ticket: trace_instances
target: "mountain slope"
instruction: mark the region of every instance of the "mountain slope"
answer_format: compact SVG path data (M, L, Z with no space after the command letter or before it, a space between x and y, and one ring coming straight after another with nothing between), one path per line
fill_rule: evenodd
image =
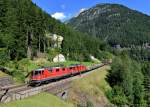
M122 46L129 46L134 44L136 45L140 45L144 43L150 43L150 16L148 16L139 12L130 9L124 6L116 4L98 4L96 6L84 11L77 16L68 21L68 24L72 26L75 29L80 31L85 32L91 35L96 36L104 40L109 42L112 45L120 44Z
M76 31L64 24L56 20L49 15L40 8L34 4L33 4L31 0L1 0L0 3L0 34L0 59L2 59L4 55L8 55L8 57L4 59L8 59L14 60L15 59L19 60L26 57L31 58L36 57L38 53L45 53L51 49L47 35L53 34L57 34L63 36L64 38L63 44L61 49L62 53L70 58L70 59L79 60L78 56L83 56L82 59L86 61L86 57L89 54L95 55L100 48L101 46L101 42L94 38L92 38L82 33ZM0 64L1 64L1 60L0 60Z

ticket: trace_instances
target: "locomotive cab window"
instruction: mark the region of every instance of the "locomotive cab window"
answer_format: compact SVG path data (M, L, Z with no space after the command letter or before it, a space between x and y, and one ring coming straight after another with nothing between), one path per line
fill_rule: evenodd
M42 74L44 74L44 70L42 70Z
M52 69L48 69L48 71L52 73L54 71Z
M32 77L33 76L41 75L41 71L33 71L32 73Z
M56 69L56 72L59 72L59 69Z
M63 71L65 71L65 68L62 68Z

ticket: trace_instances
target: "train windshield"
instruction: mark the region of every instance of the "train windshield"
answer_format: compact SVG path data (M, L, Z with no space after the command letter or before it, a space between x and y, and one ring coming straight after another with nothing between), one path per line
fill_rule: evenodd
M34 76L41 75L41 71L32 71L32 76Z

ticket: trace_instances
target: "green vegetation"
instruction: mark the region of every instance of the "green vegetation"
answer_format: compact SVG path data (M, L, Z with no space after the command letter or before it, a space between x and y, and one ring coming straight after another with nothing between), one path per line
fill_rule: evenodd
M19 101L14 101L7 104L4 104L0 105L0 107L73 107L73 105L71 103L65 102L61 100L55 96L51 95L47 93L41 93L41 94L33 96L23 100Z
M6 76L8 75L0 71L0 77Z
M141 13L134 10L132 10L124 6L117 4L99 4L83 12L85 14L81 14L77 17L72 18L72 19L67 23L75 29L79 31L84 32L92 36L99 38L102 40L107 41L108 44L112 47L121 49L126 50L129 52L130 56L136 60L143 60L150 61L150 51L149 47L150 43L150 24L149 19L150 21L150 16ZM109 47L108 51L112 50Z
M72 28L54 19L40 8L34 4L33 4L31 0L1 0L0 3L0 29L0 66L7 67L9 68L9 74L13 76L14 76L17 81L22 81L22 83L25 79L25 76L33 69L38 68L42 66L48 66L59 65L56 63L51 63L53 57L61 53L64 55L69 62L64 63L62 63L66 66L73 63L72 61L77 61L74 63L84 62L82 63L86 65L87 65L91 64L87 62L91 62L90 55L96 56L94 57L101 59L110 58L111 54L108 52L106 52L106 47L107 49L108 45L100 40L94 37L91 38L89 35L73 30ZM54 48L50 45L52 45L52 41L50 42L48 35L52 35L53 34L57 34L63 36L64 40L62 44L62 48ZM43 55L41 60L40 58L40 61L38 58L40 57L39 54ZM36 59L38 59L38 60L33 60ZM43 57L45 58L44 60Z
M142 71L144 75L144 83L145 91L144 89L145 93L145 99L148 105L149 103L150 105L150 63L148 62L146 62L142 64Z
M9 74L13 76L17 82L24 82L25 78L31 70L44 66L53 66L62 64L66 66L70 64L78 63L82 61L84 65L89 65L93 63L88 63L91 61L89 57L91 55L92 55L98 58L103 59L110 57L111 57L111 53L105 52L106 47L107 49L107 44L106 44L102 42L98 39L93 37L92 38L86 34L73 30L72 28L54 19L48 14L34 4L33 4L31 0L1 0L0 3L0 29L0 66L3 66L9 68ZM49 42L49 38L46 36L51 34L55 34L62 35L64 38L61 49L54 49ZM51 63L54 56L59 55L57 54L61 53L65 56L67 60L71 60L64 63ZM43 54L44 58L38 59L38 56L39 53ZM37 59L39 60L33 60L33 59ZM72 60L74 61L76 62L72 62ZM48 61L46 60L45 59L48 59Z
M5 65L3 64L7 63L8 60L9 62L9 57L8 57L6 48L0 48L0 65Z
M37 6L30 0L0 0L0 66L8 68L8 74L12 75L17 82L24 82L30 71L43 66L55 66L62 65L66 66L79 63L83 64L87 66L94 64L96 62L91 62L90 55L92 55L101 60L110 59L114 57L109 73L107 73L108 67L104 68L98 72L95 72L83 79L76 81L73 86L74 86L72 91L70 100L77 105L76 103L82 101L81 95L85 94L99 102L99 98L105 98L105 93L110 100L110 102L120 107L124 106L145 107L150 104L150 68L150 52L149 48L150 38L150 21L150 17L117 4L108 4L98 5L95 7L88 9L92 11L86 10L85 14L82 14L77 17L69 21L69 26L54 19L52 17ZM35 106L36 102L37 106L50 106L50 102L53 107L58 104L55 104L58 100L54 97L45 93L20 101L13 102L2 106L15 107ZM62 44L62 48L53 48L48 36L53 34L57 34L63 36L64 40ZM61 53L67 58L67 62L63 63L52 63L53 57ZM93 106L92 102L87 102L91 99L86 99L86 102L89 107ZM62 102L57 105L63 107L64 102ZM102 13L100 14L96 14L96 18L92 13ZM107 74L108 84L105 80ZM0 72L0 76L6 75ZM46 102L39 102L39 100L43 100ZM77 30L72 29L72 25ZM43 55L41 58L38 54ZM71 107L70 103L68 107Z
M106 41L108 41L109 44L113 46L118 44L122 47L129 47L134 45L138 45L142 46L143 44L150 43L150 31L149 33L150 26L149 19L150 21L150 16L143 14L134 10L132 10L122 5L116 4L97 4L97 5L83 12L85 14L81 14L77 17L72 18L69 22L69 25L73 26L74 29L87 33L93 36L96 36Z
M144 107L149 105L150 103L150 94L149 96L150 90L149 80L150 76L149 72L150 56L150 49L148 48L150 41L150 31L149 33L150 26L149 19L150 21L150 16L145 15L141 13L130 9L124 6L116 4L100 4L85 11L84 14L80 14L79 16L74 18L69 21L69 25L70 25L75 29L82 32L86 32L90 35L95 36L109 43L111 47L115 47L109 50L112 53L117 57L113 60L113 64L111 66L112 69L109 72L107 80L112 88L111 92L107 92L108 97L112 103L118 106L125 106ZM130 56L130 58L126 56L119 55L123 53L125 53Z
M89 101L88 100L87 105L86 107L90 107L94 107L93 103ZM77 107L84 107L86 106L83 106L79 104L78 103Z
M8 68L10 68L8 74L12 75L14 78L16 82L20 83L25 82L25 79L27 75L31 72L31 70L37 69L43 67L47 67L62 66L68 66L72 64L80 64L80 63L84 65L89 66L96 63L92 62L86 62L72 61L68 61L61 63L63 62L58 63L50 62L44 58L38 58L34 60L30 60L30 59L25 58L21 60L16 62L14 61L6 62L8 63L4 65Z
M97 64L93 62L86 62L74 61L68 61L61 64L65 64L63 65L68 66L72 64L82 64L86 66L92 66L92 64Z
M46 35L56 34L61 35L65 38L62 44L62 49L58 49L59 53L63 53L67 58L68 56L68 60L89 61L89 55L91 54L95 56L96 58L99 54L98 51L102 51L103 52L107 48L107 44L104 43L98 39L93 37L92 38L86 34L73 30L72 28L54 19L48 14L34 4L33 4L31 0L1 0L0 3L0 29L0 48L2 49L6 49L5 55L7 56L1 58L1 54L0 57L0 63L4 64L5 63L1 62L5 58L12 60L20 60L23 58L29 58L31 59L38 56L36 55L39 53L50 53L52 47L51 47L49 43L49 39ZM51 61L51 57L55 54L55 51L49 58Z
M135 61L130 59L127 55L123 54L120 56L119 56L116 58L114 60L111 67L112 67L110 71L109 69L109 73L107 77L107 80L112 88L111 94L110 92L108 96L110 100L113 104L115 104L119 107L125 106L125 105L137 107L145 107L146 105L144 98L144 88L143 84L144 80L144 77L142 73L140 64L139 64Z
M73 86L71 91L70 91L68 100L75 104L80 104L77 106L82 107L82 102L81 102L83 99L82 100L83 94L85 98L87 97L87 99L85 99L86 100L88 107L92 107L92 104L90 104L94 102L88 103L92 100L89 98L93 98L97 100L98 101L100 101L100 99L105 99L106 101L105 97L105 93L110 90L111 90L110 86L108 84L105 79L108 72L106 71L111 68L109 66L105 66L107 67L104 67L88 75L84 78L77 80L74 82L73 81Z
M73 84L74 88L78 89L76 88L78 88L82 91L86 92L92 95L99 95L96 93L94 92L98 91L100 92L99 94L101 94L101 93L100 91L104 92L104 93L108 91L110 88L106 81L105 80L107 74L107 70L110 68L108 66L103 68L102 69L97 71L98 72L93 72L93 73L87 76L85 77L87 78L83 78L79 80L75 81L74 85L75 84L74 86Z
M94 64L96 63L89 62L85 62L73 61L59 62L56 63L47 61L46 59L41 58L34 60L24 59L18 62L18 68L23 69L29 72L34 69L36 69L42 67L42 66L47 67L62 66L66 66L66 67L71 65L72 64L80 64L80 63L84 65L89 66L93 64Z

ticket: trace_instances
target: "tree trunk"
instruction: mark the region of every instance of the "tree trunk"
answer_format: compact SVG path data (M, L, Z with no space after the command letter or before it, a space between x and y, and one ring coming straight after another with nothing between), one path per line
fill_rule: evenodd
M32 39L33 34L29 32L27 32L27 58L31 59L32 57L32 45L31 47L32 43L31 45Z
M30 60L32 57L32 50L31 46L28 46L27 52L27 56Z
M43 47L44 45L44 52L45 54L46 46L46 39L44 37Z
M40 38L40 34L39 37L38 43L39 47L39 52L40 54L41 46L40 40L41 42Z

